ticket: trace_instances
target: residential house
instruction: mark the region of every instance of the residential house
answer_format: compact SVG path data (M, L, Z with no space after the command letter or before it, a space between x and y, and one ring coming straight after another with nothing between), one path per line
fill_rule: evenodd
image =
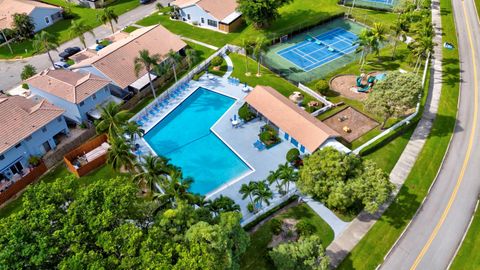
M312 153L321 147L328 145L342 149L346 149L338 142L334 138L340 136L335 131L285 97L272 87L258 85L246 96L245 100L250 107L252 109L263 118L271 125L277 129L280 137L284 140L288 141L295 147L299 149L301 153Z
M82 123L88 120L89 117L98 118L98 107L102 106L111 101L115 101L110 92L110 82L109 80L91 73L77 72L62 69L54 70L48 69L26 80L28 84L32 94L45 98L52 104L65 110L64 116L77 123Z
M155 25L138 29L128 35L124 34L115 36L115 42L98 51L91 50L87 49L71 57L76 63L69 68L76 71L89 72L107 79L111 81L115 87L112 91L123 91L127 90L135 92L144 89L149 83L147 72L145 69L141 70L137 76L134 69L134 59L138 57L141 50L148 50L151 55L157 54L161 56L161 62L166 59L165 55L171 50L184 56L184 48L188 45L176 35L170 32L161 25ZM152 80L156 78L155 74L151 73Z
M68 134L69 130L63 116L64 110L43 100L36 102L34 100L19 96L0 96L0 115L4 116L0 122L0 178L5 178L10 179L16 175L22 175L29 166L29 158L32 156L40 157L51 150L56 148L59 141Z
M177 9L178 15L181 20L198 26L218 30L224 32L232 32L239 28L243 23L242 14L237 11L238 4L236 0L176 0L170 4Z
M0 0L0 29L9 29L13 28L13 14L20 13L20 14L24 13L28 15L32 20L35 26L35 33L55 23L63 18L63 8L37 1L31 0Z

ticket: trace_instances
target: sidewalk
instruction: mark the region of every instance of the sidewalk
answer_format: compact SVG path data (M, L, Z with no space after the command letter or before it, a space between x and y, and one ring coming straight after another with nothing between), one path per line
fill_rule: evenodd
M38 55L25 59L21 59L16 61L8 60L0 60L0 74L2 74L2 80L0 80L0 89L6 90L21 83L20 75L24 66L27 64L33 65L37 70L39 72L51 66L51 64L46 53ZM119 16L118 23L114 24L115 31L118 31L131 24L156 11L156 1L155 1L147 5L142 5L134 9ZM88 33L85 34L86 42L87 46L94 44L97 39L102 39L112 34L110 27L102 24L93 30L95 37ZM77 46L83 49L83 46L77 37L60 45L57 52L55 51L50 51L54 61L59 61L58 53L69 47Z
M432 124L436 116L441 93L442 83L442 38L440 8L438 0L432 1L432 22L434 26L435 35L434 40L436 44L432 58L431 77L429 91L422 118L419 122L410 140L396 164L390 175L390 181L396 185L395 195L397 194L412 169L419 154L422 149L431 130ZM392 202L392 200L383 205L376 214L370 214L363 212L355 219L350 224L340 237L336 237L334 241L328 246L326 251L331 260L331 264L335 269L366 234Z

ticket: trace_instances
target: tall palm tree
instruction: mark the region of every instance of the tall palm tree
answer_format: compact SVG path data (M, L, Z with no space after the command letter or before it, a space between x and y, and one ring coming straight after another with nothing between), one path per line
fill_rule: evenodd
M183 178L181 171L176 171L162 178L162 181L159 183L164 193L159 193L155 195L155 198L160 201L164 205L170 205L175 208L178 204L178 201L186 201L190 203L198 201L197 200L196 196L188 191L190 187L194 180L190 178Z
M170 51L165 55L165 60L164 62L166 66L172 68L175 80L175 82L177 82L177 78L176 69L177 65L180 61L180 55L172 50L168 50Z
M421 61L422 57L426 58L428 55L433 49L435 45L435 41L434 43L432 39L433 38L426 36L416 39L415 42L412 44L413 48L413 54L417 56L417 60L415 65L414 70L418 71L421 65Z
M141 164L141 170L134 176L133 180L146 187L151 191L154 191L155 184L159 184L162 179L162 176L168 172L168 159L162 157L149 155L144 157L143 156L143 160Z
M270 205L270 201L273 197L273 193L268 185L265 181L261 181L257 184L256 188L253 193L254 197L254 202L256 203L260 203L260 207L262 208L264 203L268 205Z
M250 72L248 70L248 55L251 49L251 45L250 42L244 39L242 41L242 49L243 47L245 54L244 52L245 60L245 74L246 76L250 76Z
M239 193L243 195L242 198L243 200L248 197L249 197L250 201L252 204L254 203L253 196L255 189L256 191L257 186L257 182L251 181L247 184L242 184L241 189L240 187Z
M121 106L113 102L109 102L106 106L101 108L101 119L96 122L96 129L97 133L102 133L107 132L108 138L110 139L114 139L121 136L123 134L124 128L127 122L131 117L131 113L126 110L121 110Z
M197 62L199 58L196 50L192 49L188 49L184 52L186 53L186 57L185 58L189 67L190 70L196 62Z
M132 153L130 145L122 137L118 137L109 141L111 145L107 152L107 162L111 165L114 170L119 171L123 168L124 169L130 172L134 172L136 165L136 156Z
M278 190L281 195L283 192L282 185L280 181L280 175L279 170L274 170L276 171L270 171L268 177L267 176L267 181L271 186L274 182L275 183Z
M391 26L393 45L392 56L392 60L395 58L397 46L399 40L404 41L406 40L407 34L406 30L404 17L400 16L398 16L397 21L394 25Z
M73 20L69 31L69 35L71 39L75 38L78 34L78 37L80 41L85 48L87 47L85 37L85 33L90 33L94 38L95 36L95 35L92 28L84 24L83 21L79 21Z
M285 191L288 192L289 190L289 186L291 182L296 182L297 178L298 178L298 174L294 169L294 168L287 163L279 165L278 172L279 177L282 181L282 186L286 186Z
M253 54L257 62L257 77L260 77L261 75L260 63L261 57L263 52L265 52L267 48L265 40L262 38L260 37L256 39L255 44L253 51Z
M139 52L139 56L135 57L134 62L134 71L136 76L138 77L140 73L141 70L144 69L147 71L147 75L149 80L150 87L152 91L154 98L156 98L155 89L153 85L152 79L151 76L151 72L154 67L157 66L161 58L159 54L150 55L149 51L145 49L144 49Z
M34 36L33 43L33 47L38 51L46 51L50 61L51 61L52 65L53 66L54 66L54 62L52 57L50 53L51 49L57 51L57 47L59 46L58 42L56 40L55 36L45 31L40 31L42 32L38 33Z
M140 126L140 125L133 121L130 121L126 123L124 127L124 133L129 136L129 140L130 142L134 142L137 136L138 137L143 137L145 133L145 129L144 131Z
M379 45L387 40L388 35L388 31L386 27L381 23L374 23L374 24L371 30L372 35L376 38L374 38L377 44L378 42L379 44Z
M229 197L221 195L219 197L212 201L208 207L211 212L215 215L219 215L220 213L227 212L240 212L240 206L236 204L234 200L233 200Z
M107 22L110 26L112 33L114 33L114 31L113 22L118 23L118 16L113 10L108 7L106 7L105 9L104 7L103 13L99 16L99 20L103 23L101 24L107 24Z
M361 64L361 68L359 69L363 69L363 66L367 57L371 50L370 46L372 37L369 31L370 30L364 29L359 35L357 40L352 44L354 45L358 45L357 50L356 48L356 53L361 53L360 59L359 63Z

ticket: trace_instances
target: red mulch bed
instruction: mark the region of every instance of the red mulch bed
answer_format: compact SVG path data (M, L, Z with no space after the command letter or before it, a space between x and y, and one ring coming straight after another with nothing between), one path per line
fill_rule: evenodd
M342 136L346 141L351 142L360 137L377 126L379 125L379 123L367 116L356 110L351 107L347 107L347 108L322 121L323 122ZM348 127L350 130L350 132L346 132L343 127Z

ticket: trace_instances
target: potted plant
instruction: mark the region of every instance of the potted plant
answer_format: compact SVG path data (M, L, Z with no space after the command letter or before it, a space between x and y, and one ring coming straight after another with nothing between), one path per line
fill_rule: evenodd
M29 163L31 167L35 167L39 165L41 161L40 157L34 156L30 156L28 160L28 164Z

